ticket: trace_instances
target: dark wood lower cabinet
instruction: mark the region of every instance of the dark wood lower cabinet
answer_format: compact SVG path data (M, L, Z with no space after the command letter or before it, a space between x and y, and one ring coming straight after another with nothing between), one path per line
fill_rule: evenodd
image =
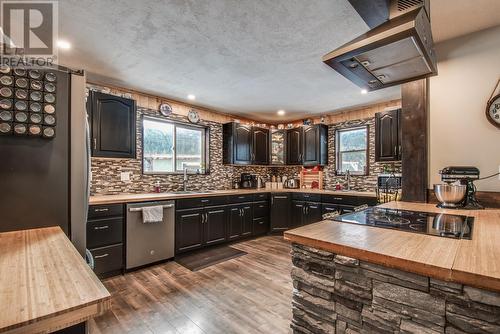
M303 225L304 215L305 202L299 201L292 201L291 218L291 226L289 227L294 228L299 227Z
M176 216L175 232L176 236L175 245L176 253L183 252L200 248L203 246L204 234L204 230L203 225L205 209L196 209L177 211Z
M321 203L317 203L298 201L292 201L292 208L291 227L293 228L302 226L321 221L322 219L322 214Z
M92 255L94 263L94 272L101 278L112 276L121 273L124 268L124 208L123 204L114 204L110 205L93 205L89 207L88 216L88 220L86 226L86 246Z
M322 213L321 204L319 203L306 203L306 212L304 224L306 225L318 222L322 220Z
M230 207L228 217L228 240L232 240L237 239L241 236L243 228L241 206L232 206L234 207Z
M284 194L280 193L278 194L272 194L271 197L271 229L270 227L271 232L281 232L289 229L291 224L290 219L291 198L290 194Z
M321 221L323 213L338 211L342 214L353 211L354 207L361 204L374 205L375 198L341 195L325 195L310 193L281 193L266 193L196 199L178 200L176 215L176 254L191 251L212 245L235 241L248 237L266 234L270 232L278 233L290 229ZM104 223L94 224L98 228ZM192 207L195 205L203 207Z
M229 207L228 230L228 240L235 240L239 238L252 235L253 227L253 219L252 206L250 202L246 204L236 205Z
M227 211L225 207L214 207L205 209L205 234L205 245L211 245L221 243L226 241L226 237L227 233L226 231Z

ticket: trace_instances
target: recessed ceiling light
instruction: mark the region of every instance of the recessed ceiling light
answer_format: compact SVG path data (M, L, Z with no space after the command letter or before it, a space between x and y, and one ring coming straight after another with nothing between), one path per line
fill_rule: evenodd
M285 113L285 110L279 110L278 109L277 114L281 116L285 115L286 111Z
M186 97L190 100L195 100L196 98L196 96L192 94L190 94Z
M361 92L361 94L367 94L368 92L368 90L366 89L362 89Z
M63 40L58 40L57 43L57 47L60 49L67 50L71 48L71 44L67 41Z

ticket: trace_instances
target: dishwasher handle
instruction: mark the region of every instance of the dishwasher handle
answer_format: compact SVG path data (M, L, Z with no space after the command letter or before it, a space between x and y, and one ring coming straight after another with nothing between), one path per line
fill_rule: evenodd
M129 211L132 212L140 212L144 209L142 208L129 208ZM170 204L166 205L161 206L165 209L169 208L173 208L174 206L174 204Z

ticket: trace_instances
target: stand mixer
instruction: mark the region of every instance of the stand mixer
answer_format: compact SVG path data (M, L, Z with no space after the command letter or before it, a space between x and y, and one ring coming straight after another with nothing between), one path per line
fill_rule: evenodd
M448 185L435 185L434 189L439 201L442 202L437 207L444 208L465 209L469 210L480 209L485 209L477 200L475 195L476 193L476 188L473 181L479 179L480 171L475 167L461 167L454 166L450 167L447 167L440 171L441 180ZM446 199L446 188L453 188L452 184L458 181L461 185L456 187L459 189L465 187L465 192L462 197L457 203L449 203Z

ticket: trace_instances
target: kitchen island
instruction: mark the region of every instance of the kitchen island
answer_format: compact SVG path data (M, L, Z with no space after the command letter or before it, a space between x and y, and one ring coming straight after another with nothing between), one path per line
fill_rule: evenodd
M110 308L111 298L109 293L71 243L60 227L50 227L35 229L0 233L0 304L2 308L0 316L0 333L49 333L66 328L75 326L70 333L85 332L85 322Z
M475 217L472 240L443 238L434 236L339 222L325 221L285 232L285 238L292 242L292 275L294 286L292 327L296 333L346 333L371 332L434 333L500 333L500 210L467 211L438 209L432 204L393 202L381 206L394 209L466 215Z

